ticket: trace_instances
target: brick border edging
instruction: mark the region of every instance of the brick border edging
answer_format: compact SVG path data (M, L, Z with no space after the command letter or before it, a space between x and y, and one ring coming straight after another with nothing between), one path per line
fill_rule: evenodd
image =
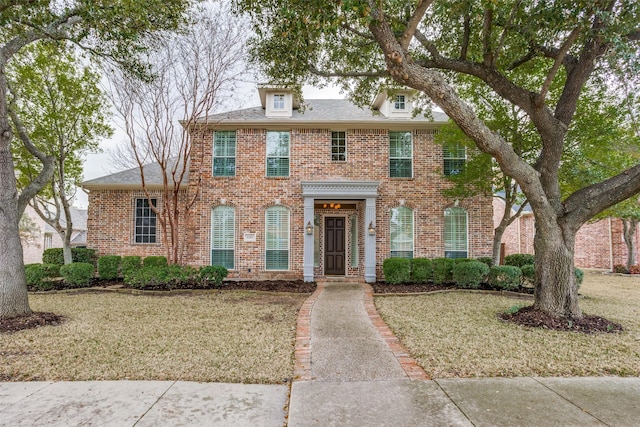
M362 286L364 290L364 303L365 309L372 323L386 343L394 356L398 361L406 374L410 380L429 380L431 379L421 367L417 364L416 360L409 355L407 351L385 322L382 319L374 305L373 292L373 288L368 284L364 283Z
M312 380L311 361L311 338L310 333L311 311L320 294L324 291L324 283L317 283L317 287L313 294L306 299L299 310L296 327L295 356L293 380Z

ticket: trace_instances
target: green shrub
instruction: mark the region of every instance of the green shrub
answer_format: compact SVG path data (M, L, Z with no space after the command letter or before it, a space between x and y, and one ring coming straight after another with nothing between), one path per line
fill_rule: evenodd
M81 248L71 248L72 255L72 259L74 263L87 263L92 264L95 268L97 264L97 255L95 249Z
M383 270L385 278L385 282L389 284L400 284L409 283L411 279L411 260L407 258L392 257L384 260L383 265Z
M96 265L97 257L94 249L80 248L71 248L72 258L72 262L76 262L89 263L95 266ZM48 248L43 253L43 263L48 264L64 265L64 257L62 248Z
M427 283L431 279L432 275L432 268L431 261L426 258L415 258L411 260L411 281L414 283Z
M520 285L522 277L522 273L519 267L504 265L506 266L494 266L490 268L488 279L488 283L494 287L503 290L516 290Z
M35 288L35 290L49 290L53 288L53 284L49 281L45 281L48 277L46 270L42 264L31 264L25 267L25 272L27 284L30 287Z
M60 272L65 281L66 284L72 287L80 287L87 286L94 275L94 265L89 263L76 262L76 263L67 264L60 267Z
M43 260L43 264L51 264L64 265L64 261L63 250L62 248L50 248L44 250L42 258Z
M164 267L168 266L167 259L166 257L162 256L149 256L144 258L143 262L143 266L146 267Z
M106 255L98 258L98 275L100 279L107 280L112 280L118 278L118 272L120 265L121 261L121 257L116 255Z
M142 264L142 258L139 256L124 256L121 261L121 272L123 277L132 271L140 269Z
M438 285L453 282L453 268L455 264L454 260L450 258L436 258L432 260L433 278L433 282Z
M453 259L456 265L457 264L465 262L471 261L474 259L466 258L453 258Z
M489 267L485 264L478 261L473 260L456 264L453 268L453 279L458 287L465 288L476 289L480 287L480 284L489 272Z
M489 257L479 257L475 260L482 262L488 266L488 267L492 267L494 265L493 262L493 258Z
M128 286L139 289L164 289L169 290L183 288L196 288L199 282L199 274L198 269L190 266L171 265L163 266L156 266L152 265L143 267L133 270L128 270L124 276L124 283Z
M534 265L535 256L531 254L512 254L504 257L504 265L509 265L519 267L526 265Z
M575 279L578 290L579 289L584 279L584 272L580 269L576 267L577 268L574 268Z
M42 263L44 264L39 264L45 271L47 277L51 278L55 278L60 277L60 270L61 266L56 264L46 264Z
M521 267L522 279L522 285L524 286L533 287L534 285L535 272L535 268L533 264L528 264Z
M199 269L199 277L201 282L203 286L212 285L215 287L219 287L222 285L224 278L226 278L228 274L228 270L222 266L204 266Z

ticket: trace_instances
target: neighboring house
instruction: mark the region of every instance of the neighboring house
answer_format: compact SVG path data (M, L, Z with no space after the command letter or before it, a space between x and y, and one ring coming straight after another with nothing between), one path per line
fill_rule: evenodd
M576 236L575 249L575 266L583 268L589 268L612 269L614 265L619 264L626 265L627 255L627 248L624 240L622 220L615 218L608 218L588 223L580 228ZM517 253L534 253L533 244L535 232L535 221L532 210L528 207L507 229L503 236L502 241L505 246L505 255ZM504 200L499 197L494 197L494 226L498 225L505 207ZM640 228L636 231L635 240L636 249L640 241ZM640 259L635 263L640 264Z
M283 278L313 280L319 276L344 276L372 282L382 275L382 262L390 256L417 257L477 257L491 255L492 230L492 198L480 196L468 201L454 202L441 196L441 189L448 184L442 173L454 173L465 165L465 149L446 149L433 142L434 133L448 119L444 114L433 112L433 119L413 115L412 91L396 92L393 97L378 96L371 109L360 109L346 100L306 100L304 112L290 90L262 85L259 89L261 106L215 115L201 120L197 129L192 130L192 148L188 184L189 197L197 196L186 225L186 263L196 266L214 264L228 267L231 277L254 279ZM165 255L165 250L157 220L142 191L138 169L133 169L85 182L83 186L89 193L88 247L96 249L100 255ZM156 165L148 165L145 182L151 183L152 203L161 207L161 172Z
M27 206L20 225L24 264L38 263L42 263L42 257L44 250L51 248L63 248L62 240L59 234L37 214L31 206ZM87 210L71 207L71 216L73 227L71 242L72 247L86 246L87 228ZM64 214L61 222L64 223Z

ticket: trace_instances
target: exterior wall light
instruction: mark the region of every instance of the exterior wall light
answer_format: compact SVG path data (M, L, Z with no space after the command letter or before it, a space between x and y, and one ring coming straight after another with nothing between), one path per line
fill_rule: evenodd
M313 229L314 229L313 225L309 221L305 228L306 234L309 235L313 234Z
M368 232L371 236L375 235L376 229L375 231L375 227L371 221L368 227Z

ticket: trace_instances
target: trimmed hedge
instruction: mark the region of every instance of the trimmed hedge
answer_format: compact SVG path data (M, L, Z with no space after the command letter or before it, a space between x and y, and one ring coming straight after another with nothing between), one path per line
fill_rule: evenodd
M54 283L49 279L57 277L60 275L60 266L53 264L30 264L25 267L25 271L27 284L37 290L44 291L54 289Z
M431 280L432 274L432 265L430 260L426 258L415 258L411 260L411 281L414 283L426 283Z
M491 267L489 273L487 281L491 285L496 288L503 290L515 290L519 288L522 278L522 271L519 267L504 265L506 266L495 266Z
M120 265L121 261L121 257L116 255L106 255L98 258L98 277L103 280L112 280L118 278L118 272Z
M522 284L526 286L534 286L535 268L533 264L528 264L526 265L525 265L520 268L522 273Z
M203 285L212 285L215 287L220 287L224 279L228 274L228 270L222 266L204 266L199 269L199 278Z
M493 267L493 258L489 257L479 257L475 260L485 263L488 267Z
M124 256L121 261L121 271L122 277L124 277L131 272L140 269L142 265L142 258L139 256Z
M143 263L143 267L167 267L168 265L167 258L163 256L149 256L144 258Z
M478 289L484 278L489 272L489 267L484 263L474 260L458 263L453 267L453 279L458 287L472 289Z
M94 275L94 264L78 262L77 263L67 264L60 267L60 272L66 283L72 287L80 287L87 286Z
M95 266L96 265L97 257L95 250L86 248L71 248L72 258L72 262L80 262L89 263ZM62 248L50 248L43 251L43 264L51 264L64 265L64 257Z
M453 268L455 264L454 260L450 258L436 258L432 260L433 280L434 284L438 285L453 282Z
M531 254L512 254L504 257L504 265L508 265L512 266L521 267L525 265L534 265L535 256Z
M385 278L385 282L389 284L398 284L409 283L411 280L411 260L407 258L392 257L384 260L383 263L383 270Z

